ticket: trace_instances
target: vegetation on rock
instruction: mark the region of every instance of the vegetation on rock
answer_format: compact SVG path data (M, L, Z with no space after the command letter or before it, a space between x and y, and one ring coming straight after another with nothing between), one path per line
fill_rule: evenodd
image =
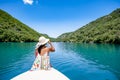
M93 21L77 30L73 32L65 33L59 36L57 39L62 41L69 42L78 42L93 43L120 43L120 8L118 9L117 9L108 15L102 17L97 19L98 20Z
M48 37L50 37L45 34L41 34L37 32L21 22L10 15L4 11L2 10L0 10L0 42L25 42L38 41L38 38L43 35L43 36Z

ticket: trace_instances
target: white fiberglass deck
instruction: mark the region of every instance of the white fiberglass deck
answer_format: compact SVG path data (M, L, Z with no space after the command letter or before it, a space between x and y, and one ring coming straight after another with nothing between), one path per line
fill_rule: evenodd
M11 79L12 80L71 80L69 79L65 76L65 75L53 68L49 69L51 70L43 70L29 71L25 72Z

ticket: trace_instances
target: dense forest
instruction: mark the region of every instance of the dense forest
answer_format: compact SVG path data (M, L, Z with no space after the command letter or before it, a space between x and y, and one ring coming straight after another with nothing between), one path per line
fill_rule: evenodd
M46 37L50 37L45 34L41 34L37 32L21 22L10 15L6 12L2 10L0 10L0 42L25 42L38 41L38 38L42 35Z
M73 32L65 33L59 36L57 39L51 38L46 34L42 34L37 32L23 23L13 17L6 12L0 9L0 42L25 42L38 41L38 38L42 35L48 38L52 39L52 41L56 41L73 42L77 42L94 43L120 43L120 8L118 9L117 9L111 13L105 16L99 18L94 21L91 22L80 28Z
M93 43L120 43L120 8L118 9L117 9L108 15L104 16L99 18L94 21L93 21L88 24L87 24L84 26L73 32L65 33L59 36L57 39L62 41L69 42L78 42Z

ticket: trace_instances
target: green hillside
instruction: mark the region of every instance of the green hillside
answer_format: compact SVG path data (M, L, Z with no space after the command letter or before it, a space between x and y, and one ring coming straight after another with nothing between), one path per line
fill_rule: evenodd
M93 21L77 30L73 32L65 33L61 35L57 38L59 40L71 42L81 42L90 43L88 42L93 43L120 43L120 8L118 9L117 9L108 15L102 17L97 19L98 20Z
M4 11L2 10L0 10L0 42L27 42L34 41L38 41L39 36L43 35L47 37L49 37L47 35L43 34L41 34L37 32L21 22L10 15Z

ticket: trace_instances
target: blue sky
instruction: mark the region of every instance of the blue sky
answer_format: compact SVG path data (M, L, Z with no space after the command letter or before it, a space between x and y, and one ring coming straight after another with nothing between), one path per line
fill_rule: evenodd
M44 33L49 35L51 37L56 37L63 33L68 32L74 31L79 28L98 18L108 14L112 12L114 10L118 8L120 8L120 0L0 0L0 9L1 9L7 12L12 15L12 16L16 18L27 25L40 33Z

